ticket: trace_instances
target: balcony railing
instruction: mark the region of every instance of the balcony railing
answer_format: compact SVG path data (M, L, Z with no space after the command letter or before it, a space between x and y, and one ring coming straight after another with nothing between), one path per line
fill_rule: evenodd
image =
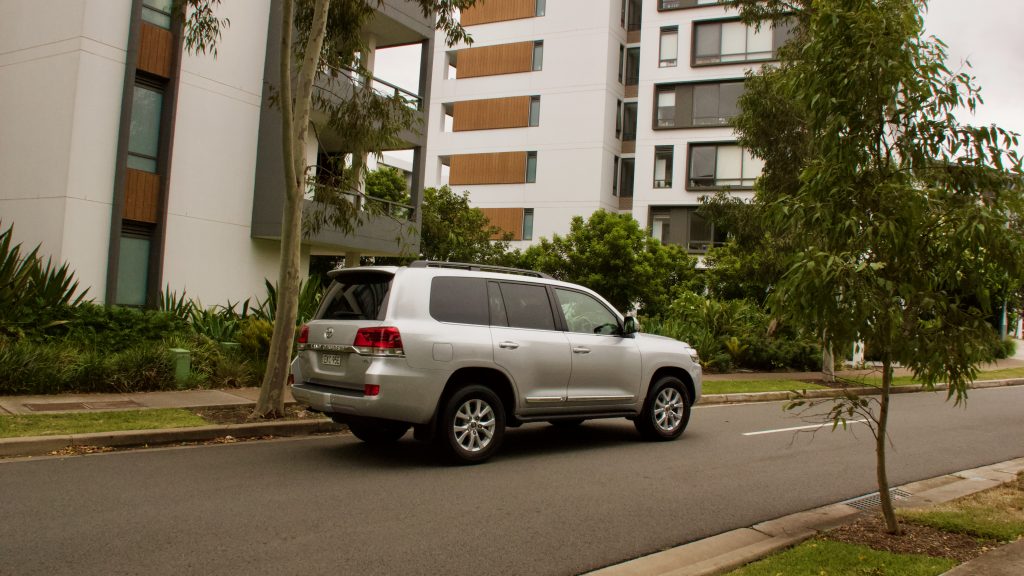
M332 78L346 77L353 87L369 86L375 93L385 98L397 97L404 101L408 107L417 110L422 110L422 98L418 95L378 77L361 74L357 69L346 66L338 67L328 66L329 73Z

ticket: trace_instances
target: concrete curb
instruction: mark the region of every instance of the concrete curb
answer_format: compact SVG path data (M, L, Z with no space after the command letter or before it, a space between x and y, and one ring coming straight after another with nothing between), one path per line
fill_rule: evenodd
M294 436L338 432L346 428L327 419L318 418L309 420L294 420L179 428L107 432L67 435L24 437L0 439L0 457L43 455L69 447L86 446L120 447L167 444L182 442L201 442L229 436L236 438L250 438L264 436Z
M701 397L698 405L713 405L758 402L787 401L797 397L790 391L775 391L771 392L722 394L710 394ZM861 396L880 394L880 389L875 387L852 387L844 390L836 389L824 389L806 390L806 397L811 399L832 398L843 396L846 392L851 392ZM981 381L976 381L970 386L970 390L989 388L1024 385L1024 378ZM939 384L928 390L922 385L899 386L891 388L891 393L896 394L910 393L926 391L938 391L947 390L948 386L944 384Z
M586 576L717 576L796 545L821 533L849 522L863 512L845 503L837 503L720 534L660 552L590 572ZM897 507L918 507L942 503L988 489L1013 480L1020 471L1024 470L1024 457L1023 458L907 484L897 488L912 495L906 500L896 502ZM968 574L977 572L961 571L956 574Z

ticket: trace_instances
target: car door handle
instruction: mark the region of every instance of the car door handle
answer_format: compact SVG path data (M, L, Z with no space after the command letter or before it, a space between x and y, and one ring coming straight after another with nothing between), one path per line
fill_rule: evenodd
M499 348L508 349L513 350L518 348L519 344L515 342L509 341L503 341L498 344Z
M584 347L575 347L571 350L576 354L586 354L590 353L591 349Z

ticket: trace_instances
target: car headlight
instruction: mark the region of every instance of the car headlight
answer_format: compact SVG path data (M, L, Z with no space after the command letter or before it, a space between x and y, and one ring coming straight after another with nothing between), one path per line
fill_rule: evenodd
M696 364L700 363L699 359L699 355L696 349L690 348L687 352L691 360Z

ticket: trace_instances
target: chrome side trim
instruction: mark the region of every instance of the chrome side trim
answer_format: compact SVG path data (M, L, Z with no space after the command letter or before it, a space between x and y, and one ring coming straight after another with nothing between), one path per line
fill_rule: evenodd
M558 397L527 397L525 402L529 404L534 403L543 403L560 402L564 402L567 398L560 396Z
M634 396L574 396L568 398L568 402L596 402L594 401L609 402L615 401L622 402L627 402L634 401L636 397Z

